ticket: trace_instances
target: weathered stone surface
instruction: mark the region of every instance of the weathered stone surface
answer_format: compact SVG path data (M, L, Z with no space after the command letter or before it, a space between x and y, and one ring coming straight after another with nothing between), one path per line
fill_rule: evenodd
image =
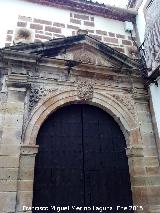
M5 118L4 122L5 124L5 128L13 128L13 126L15 130L16 127L21 129L23 124L23 114L21 113L17 113L19 112L11 114L7 113L5 114Z
M30 199L32 195L32 192L28 191L19 191L17 195L18 204L17 207L17 211L22 211L23 213L23 206L26 206L31 207L32 205L32 200Z
M22 129L18 130L20 129L12 127L7 128L9 127L5 127L4 132L3 130L2 142L6 144L17 144L17 145L21 143Z
M143 123L151 123L152 122L151 118L151 114L148 112L142 112L144 111L140 112L138 110L137 117L138 115L138 120Z
M153 146L149 146L151 147L144 147L144 150L145 156L150 157L158 156L157 155L157 147Z
M34 168L28 167L24 168L21 168L20 171L20 175L19 173L20 180L33 180L34 176Z
M21 191L33 191L33 180L22 180L18 181L18 190Z
M0 168L15 168L19 167L19 157L17 156L0 156Z
M143 186L136 186L132 187L132 192L134 193L134 197L133 198L134 202L136 205L140 205L144 206L148 204L148 201L147 188Z
M17 191L17 180L0 180L0 192L13 192Z
M153 128L152 123L145 123L141 122L140 125L141 132L144 134L147 133L153 133Z
M158 185L156 186L148 186L149 202L148 200L149 204L154 205L156 205L160 203L160 186Z
M20 146L18 145L13 145L12 143L8 144L4 143L5 144L0 145L0 155L17 155L20 151Z
M140 176L145 176L146 175L146 171L145 168L140 165L139 166L137 165L135 166L133 166L133 175L140 177L138 176L142 177ZM144 183L143 181L143 183L142 186Z
M150 167L145 167L146 171L146 174L149 175L160 175L160 173L159 166L148 166Z
M155 142L155 138L153 134L154 133L143 133L142 136L142 141L145 146L151 146L155 145L156 146Z
M151 186L155 186L160 185L160 176L156 176L158 175L154 176L153 175L151 176L144 176L140 175L142 176L136 176L132 177L131 182L132 180L133 186L146 186L146 185L150 187Z
M149 207L151 213L159 213L160 211L160 205L150 205L150 209Z
M16 192L0 192L0 212L9 212L7 213L11 212L15 212L16 195Z
M153 156L155 157L145 157L144 162L144 163L146 167L149 166L158 166L159 164L159 162L157 156Z
M25 155L26 156L21 156L20 160L20 164L22 168L34 168L34 164L35 156L33 155L29 156Z
M18 168L6 168L6 165L5 168L0 168L0 180L17 180L18 176Z

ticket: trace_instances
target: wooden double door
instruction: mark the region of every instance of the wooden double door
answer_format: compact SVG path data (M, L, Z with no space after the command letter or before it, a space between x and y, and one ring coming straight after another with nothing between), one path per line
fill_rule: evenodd
M46 206L49 208L49 212L57 212L51 209L54 206L60 206L62 207L69 206L71 210L61 211L63 212L78 212L74 210L73 211L73 206L82 207L91 207L95 206L102 207L112 207L112 211L107 212L123 212L122 210L116 211L117 206L127 206L132 205L132 198L128 162L125 149L126 145L124 137L118 125L110 115L97 107L83 104L72 104L59 109L56 112L49 116L40 129L37 139L37 143L39 146L39 151L36 157L35 166L33 202L33 206ZM99 212L94 209L88 211L83 209L79 212ZM32 212L40 212L36 210Z

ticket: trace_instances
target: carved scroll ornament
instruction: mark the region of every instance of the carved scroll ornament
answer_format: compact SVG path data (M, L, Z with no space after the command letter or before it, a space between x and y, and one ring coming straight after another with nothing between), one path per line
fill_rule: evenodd
M132 115L135 119L136 114L135 116L135 103L132 97L131 97L127 95L123 95L113 94L113 97L118 101L124 105Z
M36 88L32 87L30 92L29 99L29 110L30 112L33 108L39 101L42 97L44 97L50 93L56 90L57 89L47 89L40 87Z

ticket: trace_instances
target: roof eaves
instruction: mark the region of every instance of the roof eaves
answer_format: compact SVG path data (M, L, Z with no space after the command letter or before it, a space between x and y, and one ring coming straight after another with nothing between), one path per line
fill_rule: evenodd
M1 53L16 53L16 52L21 54L39 55L43 56L49 51L55 49L55 50L58 49L67 48L72 45L82 41L85 40L87 41L102 53L111 57L123 64L125 64L130 67L133 68L137 68L138 70L139 64L124 54L105 44L88 35L75 35L77 36L73 36L62 38L54 39L43 43L43 42L32 43L28 44L21 44L8 47L6 47L0 50Z
M93 15L101 16L106 18L113 19L121 21L130 21L135 22L136 15L138 14L137 11L132 9L130 10L122 8L114 7L109 5L101 4L97 2L94 2L90 0L47 0L25 0L29 2L30 2L59 8L66 9L77 12L83 13L87 13Z

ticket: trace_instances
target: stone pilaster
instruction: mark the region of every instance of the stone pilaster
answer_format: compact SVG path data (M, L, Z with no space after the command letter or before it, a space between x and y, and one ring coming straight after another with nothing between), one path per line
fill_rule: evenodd
M20 157L19 174L18 178L17 195L17 200L16 211L17 213L24 212L25 208L23 207L32 207L33 190L34 172L35 161L35 157L38 151L38 145L22 145L20 151Z
M20 146L22 141L21 141L23 121L24 107L24 102L26 90L25 88L12 87L8 87L5 113L3 123L2 135L1 139L0 148L0 212L15 212L15 210L17 199L17 183L19 166Z

